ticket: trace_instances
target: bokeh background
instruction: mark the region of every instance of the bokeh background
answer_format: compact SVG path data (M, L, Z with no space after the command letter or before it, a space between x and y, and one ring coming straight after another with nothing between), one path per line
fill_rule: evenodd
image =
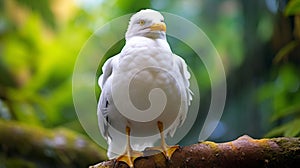
M92 34L100 27L114 18L146 8L150 8L179 15L191 21L204 31L218 50L225 68L227 80L227 96L225 109L217 128L208 140L220 142L232 140L244 134L257 138L283 136L300 136L300 13L300 0L170 0L46 0L39 1L29 0L0 0L0 7L0 167L85 167L105 159L105 151L89 139L77 118L72 99L72 75L75 62L81 48ZM168 37L172 50L184 58L195 74L201 91L201 104L197 122L180 144L185 145L197 142L197 138L201 129L201 125L210 104L210 81L205 68L201 62L194 60L195 54L188 46L176 39ZM107 53L107 58L119 52L124 42L121 41Z

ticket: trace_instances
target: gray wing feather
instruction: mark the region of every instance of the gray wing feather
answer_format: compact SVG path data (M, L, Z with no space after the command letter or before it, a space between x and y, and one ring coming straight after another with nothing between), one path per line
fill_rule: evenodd
M98 85L99 85L101 89L101 94L98 103L97 113L98 115L98 123L102 136L107 140L108 136L109 138L108 130L109 118L108 118L109 98L109 89L105 89L106 87L108 88L110 84L109 85L110 81L109 78L112 74L113 70L113 59L116 57L111 57L105 62L102 68L102 74L99 78L98 81Z
M99 78L98 80L98 84L101 89L103 89L103 85L104 85L108 78L112 73L113 68L112 67L112 61L114 57L112 57L110 58L106 61L102 67L102 74Z
M186 102L188 106L191 104L192 98L192 94L193 94L191 90L189 89L190 85L190 84L189 80L191 76L188 70L186 62L181 57L174 54L175 56L175 61L179 68L180 72L181 75L183 80L184 86L184 88L186 92L186 98L187 102ZM180 120L179 124L180 122L179 126L181 126L186 118L186 117L188 110L189 109L186 109L182 111Z
M174 54L175 56L177 65L179 66L180 72L182 76L184 81L184 85L187 92L187 96L188 104L189 106L192 100L192 94L193 94L191 90L189 89L190 85L190 84L189 80L191 76L188 70L186 62L181 57Z

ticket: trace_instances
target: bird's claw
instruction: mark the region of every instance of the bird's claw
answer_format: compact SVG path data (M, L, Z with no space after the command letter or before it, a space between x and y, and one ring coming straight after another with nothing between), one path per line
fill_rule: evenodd
M179 145L175 145L173 146L169 146L165 147L164 151L163 152L168 160L170 160L174 152L178 149L179 149Z
M168 146L158 147L149 147L145 149L148 151L153 151L151 150L158 151L159 151L163 153L166 158L166 159L170 160L173 154L176 150L180 148L179 145L170 146L166 145Z
M120 156L116 159L117 161L126 163L130 168L133 168L134 166L134 161L139 157L143 156L143 153L138 151L130 150L132 151L128 151L124 153L124 154Z

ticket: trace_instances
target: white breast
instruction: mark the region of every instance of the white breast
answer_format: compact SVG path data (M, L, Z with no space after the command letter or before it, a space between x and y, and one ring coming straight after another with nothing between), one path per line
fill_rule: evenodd
M181 91L180 86L183 83L178 83L177 79L180 75L179 68L174 65L174 58L169 46L165 40L153 40L148 38L136 37L127 42L121 53L118 61L118 65L114 68L115 72L114 76L117 80L112 83L113 88L119 88L126 83L130 83L129 90L130 100L136 108L143 111L147 109L151 106L149 99L149 94L152 89L161 88L166 95L166 105L163 111L159 112L161 115L154 120L146 122L136 122L127 117L126 121L130 123L132 131L132 136L149 136L158 134L157 121L162 121L167 129L171 129L171 126L178 116L180 110L181 98ZM124 129L127 123L121 123L119 122L114 125L120 129ZM116 117L121 116L118 111L114 111L116 113L108 113ZM157 106L154 103L153 106Z

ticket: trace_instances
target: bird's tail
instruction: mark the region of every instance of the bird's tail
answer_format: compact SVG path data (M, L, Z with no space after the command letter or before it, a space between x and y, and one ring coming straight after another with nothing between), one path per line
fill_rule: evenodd
M132 148L137 151L142 151L147 147L152 147L155 145L153 143L149 142L144 142L146 143L138 144L134 144L133 143Z

